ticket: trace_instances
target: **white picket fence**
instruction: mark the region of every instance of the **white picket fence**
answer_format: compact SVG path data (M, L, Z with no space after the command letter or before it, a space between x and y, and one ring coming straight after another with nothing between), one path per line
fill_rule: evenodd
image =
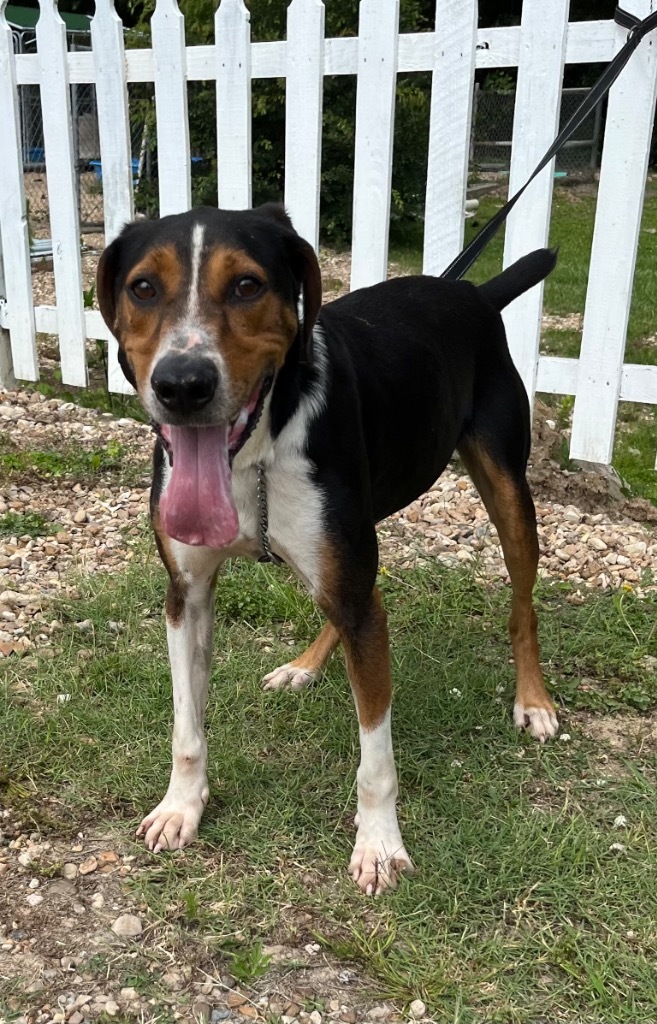
M96 83L107 242L133 214L127 82L153 82L155 90L161 215L184 211L191 206L187 81L216 80L219 206L240 209L251 203L251 81L259 78L286 77L285 202L299 233L318 245L323 76L358 75L354 172L352 289L376 282L386 277L396 74L431 70L433 76L425 215L424 270L439 274L462 248L474 68L519 67L509 190L513 193L524 181L556 134L564 65L610 61L628 34L611 21L568 23L568 0L524 0L521 27L477 28L477 0L436 0L435 32L399 34L399 0L360 0L358 37L325 39L322 0L293 0L288 9L287 40L252 44L248 12L242 0L222 0L215 16L215 45L185 47L184 20L175 0L158 0L152 20L152 49L125 50L123 28L111 0L97 0L92 26L92 51L67 53L64 26L53 0L40 0L36 54L15 54L0 0L0 219L5 285L0 279L0 334L8 332L15 377L28 381L38 379L36 331L59 335L62 380L70 385L86 385L85 339L103 339L109 342L109 387L117 393L129 390L118 366L116 346L96 310L84 310L71 128L70 83ZM575 396L571 457L598 463L610 463L619 400L657 404L657 366L624 364L624 350L657 87L656 33L642 43L610 93L580 359L539 356L542 287L519 299L505 314L512 353L528 390ZM57 307L35 306L33 300L18 118L17 83L41 86ZM547 242L553 183L552 167L547 167L515 209L507 224L504 264ZM649 15L653 0L624 0L624 8L640 17ZM0 335L0 373L9 371L8 349Z

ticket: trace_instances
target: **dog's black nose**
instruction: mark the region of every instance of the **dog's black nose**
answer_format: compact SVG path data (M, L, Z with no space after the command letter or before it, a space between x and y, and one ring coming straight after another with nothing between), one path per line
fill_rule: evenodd
M218 383L218 372L214 363L206 358L175 354L171 354L164 357L158 361L151 376L151 384L158 399L168 410L181 414L191 413L199 410L209 403L215 395Z

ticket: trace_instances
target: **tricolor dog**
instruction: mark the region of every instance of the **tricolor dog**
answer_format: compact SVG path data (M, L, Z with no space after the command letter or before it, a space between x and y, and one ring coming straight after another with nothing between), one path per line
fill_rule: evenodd
M400 833L396 814L397 780L391 738L391 677L386 617L377 588L377 523L428 490L458 449L498 531L512 585L510 628L517 681L514 722L542 742L556 733L558 720L542 679L532 598L538 555L534 507L525 476L530 440L528 399L509 354L500 310L551 272L556 258L548 249L533 252L481 287L424 276L403 277L354 292L321 308L321 276L313 248L298 236L282 207L272 204L241 212L202 208L160 220L131 222L103 254L97 273L101 314L120 345L120 363L157 430L150 515L158 547L170 578L165 610L174 699L173 768L167 793L138 829L150 850L177 849L195 838L208 795L204 717L211 663L214 581L224 560L237 556L279 558L295 570L328 620L321 633L303 654L264 677L265 689L299 689L317 676L333 650L342 642L359 722L361 758L357 774L357 833L349 870L359 887L368 894L385 890L413 868Z

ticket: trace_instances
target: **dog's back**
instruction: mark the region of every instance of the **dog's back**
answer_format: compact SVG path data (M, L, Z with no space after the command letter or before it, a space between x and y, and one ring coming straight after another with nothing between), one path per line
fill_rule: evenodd
M361 431L367 454L374 511L377 521L409 503L438 478L467 429L480 391L491 387L523 389L509 354L500 309L546 276L554 266L556 255L549 250L536 250L481 287L422 275L397 278L353 292L323 307L319 320L329 344L329 387L335 400L327 403L333 420L331 434L344 434L353 450ZM359 401L341 401L355 385ZM360 423L345 424L344 417L353 417L358 410Z

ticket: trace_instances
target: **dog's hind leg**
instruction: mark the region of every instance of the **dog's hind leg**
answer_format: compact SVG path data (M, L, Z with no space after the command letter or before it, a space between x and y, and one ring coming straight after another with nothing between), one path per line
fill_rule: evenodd
M528 444L529 420L524 393L517 398L518 409L510 410L517 392L509 393L508 387L496 393L492 406L503 401L507 408L493 408L484 412L478 409L474 426L459 444L459 451L498 532L512 586L512 608L509 625L516 671L516 699L514 709L514 722L519 729L525 729L542 742L556 734L558 727L554 706L545 688L540 665L537 635L537 620L532 598L536 577L539 553L534 506L525 475Z
M167 637L173 686L174 724L172 749L173 759L170 781L165 797L140 824L136 834L143 835L146 845L155 852L182 848L196 838L199 823L209 796L207 777L207 745L204 732L204 718L210 672L214 610L214 587L217 571L223 555L211 549L190 547L157 535L158 546L170 576L166 605Z
M317 637L302 654L291 662L281 666L264 676L262 683L264 690L287 690L298 691L306 687L319 675L332 653L340 642L339 633L329 620L325 625Z

